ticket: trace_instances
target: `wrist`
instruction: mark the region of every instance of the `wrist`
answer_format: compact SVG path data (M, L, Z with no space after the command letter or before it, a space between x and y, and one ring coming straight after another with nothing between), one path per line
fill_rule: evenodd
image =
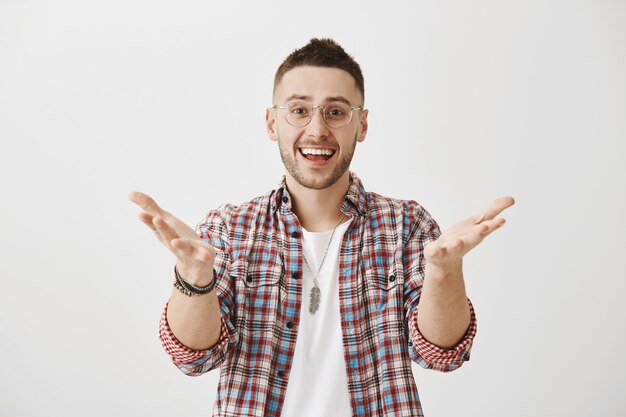
M194 296L198 296L208 294L213 291L216 285L215 272L212 273L213 278L207 285L201 286L193 284L185 280L180 274L176 265L174 268L175 278L173 286L182 293L190 297Z
M461 280L463 279L462 264L462 260L457 263L449 264L439 264L431 263L427 261L425 264L425 275L426 279L440 281Z
M202 270L194 269L187 269L180 265L176 264L175 267L180 275L186 282L195 286L202 287L206 286L210 284L214 278L214 270L212 264L207 268L202 268Z

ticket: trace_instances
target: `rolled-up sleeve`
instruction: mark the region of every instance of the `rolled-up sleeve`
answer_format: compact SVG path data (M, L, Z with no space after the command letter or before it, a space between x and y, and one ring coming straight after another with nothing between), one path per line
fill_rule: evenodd
M477 328L475 312L472 303L468 300L471 315L470 324L463 338L454 347L447 349L442 348L426 340L419 331L417 323L417 317L419 309L415 309L409 322L409 331L412 343L415 353L415 361L421 366L427 369L431 369L443 372L449 372L458 368L466 361L470 360L470 354L474 338L476 334Z
M223 362L228 349L228 344L234 335L233 332L234 329L230 329L223 317L221 320L221 329L219 338L215 345L208 349L202 350L194 350L182 344L175 336L169 326L167 319L167 308L167 303L161 317L159 328L159 335L163 348L170 357L175 365L184 373L191 376L197 376L216 368Z

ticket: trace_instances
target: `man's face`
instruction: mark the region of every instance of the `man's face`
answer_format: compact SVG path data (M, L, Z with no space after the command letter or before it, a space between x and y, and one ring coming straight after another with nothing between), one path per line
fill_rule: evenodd
M338 128L330 127L323 118L323 110L318 108L309 124L303 127L295 127L286 122L284 112L290 110L269 108L266 114L268 134L271 139L278 142L280 153L288 175L305 188L323 189L331 186L347 173L357 142L364 141L367 130L367 110L356 110L352 112L352 119L348 125ZM359 107L363 104L361 95L352 76L345 71L334 68L303 66L287 71L275 89L274 104L280 106L286 106L295 101L324 106L331 102L345 101L352 107Z

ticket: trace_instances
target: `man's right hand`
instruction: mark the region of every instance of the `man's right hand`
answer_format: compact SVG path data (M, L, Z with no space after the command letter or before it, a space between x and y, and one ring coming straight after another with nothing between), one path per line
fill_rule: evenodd
M193 229L177 218L157 205L155 201L148 195L136 191L129 194L129 199L144 210L138 214L139 219L151 229L157 237L177 258L177 269L185 281L198 286L207 286L213 278L213 266L216 252L212 246L206 243L197 235Z

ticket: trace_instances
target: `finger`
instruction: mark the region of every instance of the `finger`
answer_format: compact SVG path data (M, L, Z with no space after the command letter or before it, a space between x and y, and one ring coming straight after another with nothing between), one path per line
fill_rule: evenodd
M129 194L128 198L133 202L141 207L145 211L153 215L158 215L164 218L165 211L159 207L155 201L151 197L146 194L140 192L134 191Z
M482 222L486 220L492 220L505 209L513 205L515 201L513 197L508 196L499 198L491 202L491 203L483 213L475 216L474 221L477 224Z
M498 217L491 220L484 220L482 223L475 225L473 230L467 233L462 236L463 245L458 247L458 251L465 253L468 252L477 246L488 236L503 225L505 221L502 217Z
M141 212L138 214L138 218L146 225L152 230L157 233L157 231L155 227L152 222L153 218L154 217L145 212Z
M166 240L169 241L173 239L179 238L179 236L176 232L163 218L158 216L154 216L152 223L161 236Z
M170 245L178 258L181 259L186 259L191 258L194 250L193 246L187 239L181 238L177 238L170 241Z
M170 245L176 252L177 257L181 259L194 259L203 262L209 261L213 256L209 249L200 241L183 238L177 238L170 241Z
M483 238L491 233L505 224L506 220L500 217L490 220L486 220L482 222L479 226L478 233Z
M475 226L474 232L467 234L465 240L469 247L473 247L479 244L484 238L488 236L496 230L503 226L506 221L502 217L498 217L490 220L485 220L481 223Z

